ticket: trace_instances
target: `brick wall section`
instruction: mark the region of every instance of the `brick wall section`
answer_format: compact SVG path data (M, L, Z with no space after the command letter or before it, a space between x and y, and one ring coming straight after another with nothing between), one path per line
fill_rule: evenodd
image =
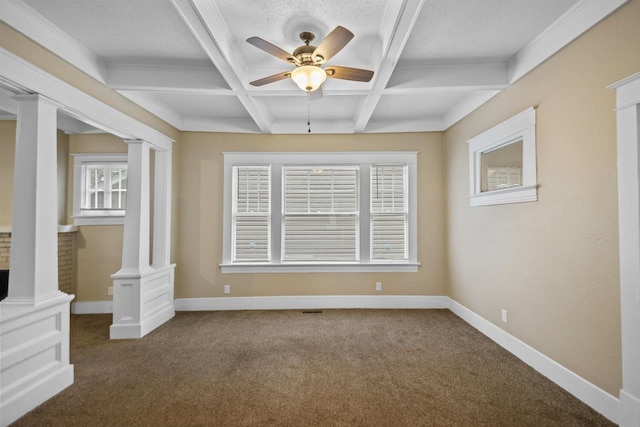
M10 251L11 233L0 232L0 269L4 270L9 269Z
M73 293L75 287L73 282L74 278L73 272L74 262L74 251L75 233L71 232L58 233L58 273L59 289L66 293ZM10 255L11 233L4 232L0 232L0 269L9 269L10 261Z
M58 233L58 271L59 289L63 292L72 294L74 289L73 282L73 269L74 253L73 249L75 237L75 233Z

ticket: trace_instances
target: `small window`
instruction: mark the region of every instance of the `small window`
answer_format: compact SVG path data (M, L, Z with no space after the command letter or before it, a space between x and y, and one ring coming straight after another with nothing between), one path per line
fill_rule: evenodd
M535 149L535 109L529 108L521 113L469 140L470 194L470 206L478 206L532 201L537 200L536 166Z
M74 222L79 225L123 224L127 197L127 159L126 154L74 154Z
M493 191L522 186L523 156L523 141L519 140L481 153L481 168L480 172L481 186L480 192Z

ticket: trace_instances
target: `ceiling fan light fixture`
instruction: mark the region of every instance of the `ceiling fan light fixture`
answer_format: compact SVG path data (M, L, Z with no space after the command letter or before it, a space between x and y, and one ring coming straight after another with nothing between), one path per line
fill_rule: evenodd
M310 92L318 89L326 79L327 75L324 69L314 65L302 65L295 69L291 73L291 78L302 90Z

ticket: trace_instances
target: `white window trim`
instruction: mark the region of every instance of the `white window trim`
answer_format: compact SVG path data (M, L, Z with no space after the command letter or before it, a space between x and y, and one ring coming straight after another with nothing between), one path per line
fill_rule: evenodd
M124 213L120 211L109 214L105 212L98 214L82 211L81 206L82 200L84 168L87 164L106 163L122 163L127 164L127 153L73 153L74 162L73 179L73 216L75 225L119 225L124 224Z
M480 134L468 141L469 147L470 207L537 201L536 163L536 147L535 136L536 112L533 106ZM482 153L519 140L523 140L523 186L484 192L480 192L480 176L481 172L480 159Z
M223 232L223 246L221 268L223 273L273 273L306 272L416 272L419 266L417 259L418 252L417 237L417 152L406 152L334 152L330 153L310 152L293 153L289 152L223 152L224 158ZM281 262L281 238L272 238L281 235L282 167L286 165L298 165L317 166L328 165L352 165L359 166L360 222L359 239L360 260L355 262L335 263ZM232 263L232 217L233 189L231 184L233 180L233 166L267 166L271 165L271 237L271 262L251 263ZM408 165L407 193L408 197L408 241L409 259L405 261L372 261L370 255L370 194L370 175L369 166L376 163L402 163Z

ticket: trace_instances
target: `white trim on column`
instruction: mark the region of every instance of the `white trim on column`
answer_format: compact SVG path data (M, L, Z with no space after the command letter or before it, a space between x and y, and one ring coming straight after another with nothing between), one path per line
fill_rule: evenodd
M618 196L621 317L622 359L622 380L623 386L620 392L620 412L619 421L621 426L640 426L640 243L640 71L609 87L616 90L617 124Z

